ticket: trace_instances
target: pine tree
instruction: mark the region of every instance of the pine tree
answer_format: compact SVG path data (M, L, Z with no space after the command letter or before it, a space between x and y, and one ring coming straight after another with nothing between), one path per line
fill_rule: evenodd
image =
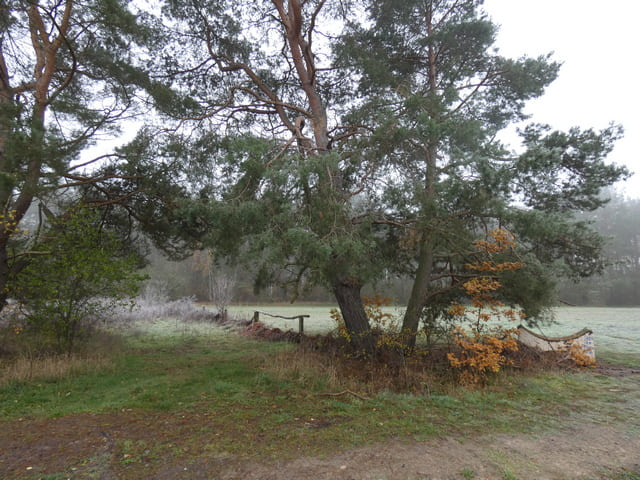
M572 219L572 211L598 208L603 202L599 191L626 175L626 170L603 162L621 130L614 126L601 132L575 130L555 133L545 126L531 124L522 131L524 154L514 154L496 139L500 130L525 119L523 109L527 100L540 96L557 75L560 66L549 57L506 59L493 47L497 27L481 11L481 1L415 0L402 1L382 0L366 4L370 15L366 22L353 22L350 34L342 38L341 63L353 66L363 102L348 115L352 123L367 122L374 132L361 156L378 156L388 167L388 184L381 187L377 206L381 220L386 218L390 229L401 230L388 236L406 254L395 270L415 277L403 324L407 348L414 344L421 317L442 311L459 291L464 278L461 267L467 260L474 234L499 227L513 231L520 242L520 257L528 265L510 276L510 285L501 292L535 319L552 300L553 272L587 276L602 267L599 257L603 240L585 225ZM565 271L552 267L560 261Z
M91 145L99 134L115 135L123 121L143 112L141 98L158 104L176 99L166 85L150 76L145 55L147 45L161 43L162 37L150 17L136 10L123 0L51 1L11 0L0 3L0 309L9 293L6 288L9 277L17 275L29 262L28 244L20 243L19 226L31 206L39 202L50 213L45 204L57 192L94 186L123 175L114 168L90 171L89 166L117 162L123 157L114 153L79 162L81 152ZM108 203L113 204L127 198L130 191L120 198L110 198ZM173 108L178 110L181 102L173 102Z
M556 133L545 126L531 125L522 130L523 153L514 152L496 139L501 130L524 119L525 101L541 96L560 68L550 57L507 59L493 49L496 28L482 12L480 1L427 0L346 2L325 0L275 0L241 4L227 0L166 2L175 41L163 54L168 77L200 102L200 110L178 125L172 135L149 142L146 148L178 162L198 164L197 174L190 174L195 199L179 210L184 227L218 255L231 256L258 264L257 286L281 282L292 286L294 296L302 285L322 284L334 294L355 348L372 351L373 341L360 296L360 288L389 272L412 275L415 279L404 322L407 348L412 346L422 317L437 317L462 290L463 270L478 234L502 227L513 232L520 243L514 252L525 265L502 283L501 295L535 319L553 299L554 274L589 275L601 268L602 239L584 223L573 220L573 211L601 206L600 189L625 176L626 170L603 162L621 130L614 126L601 132L575 129Z
M352 80L331 68L332 54L327 45L333 21L345 13L340 2L324 1L276 0L239 5L230 1L202 2L192 0L187 2L168 2L173 19L183 33L178 42L188 54L178 56L171 67L176 79L189 85L201 101L202 111L196 124L192 123L180 138L172 137L171 142L182 145L181 139L200 137L189 143L188 156L210 157L209 185L201 185L199 202L194 203L186 215L203 222L204 242L220 255L233 255L258 263L257 286L279 282L290 286L294 297L306 285L322 284L334 294L356 350L372 351L373 341L359 290L381 269L374 261L378 243L367 217L363 217L358 198L367 181L367 168L351 157L351 147L363 129L337 122L336 112L349 102L346 88Z

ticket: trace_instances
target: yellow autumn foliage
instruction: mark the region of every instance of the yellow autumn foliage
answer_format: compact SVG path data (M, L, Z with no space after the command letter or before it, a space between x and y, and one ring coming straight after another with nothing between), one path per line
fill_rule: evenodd
M498 321L502 320L513 321L523 316L513 309L506 309L503 303L495 298L494 293L501 288L501 283L491 274L518 269L524 264L517 262L496 262L493 256L514 247L515 243L513 235L505 230L500 229L489 231L486 239L475 242L478 252L490 258L464 265L467 270L483 274L466 281L462 286L470 301L470 308L454 301L447 312L460 320L452 334L456 350L447 354L450 366L458 371L459 383L467 385L484 383L490 374L499 372L502 367L511 363L504 354L519 349L515 337L518 329L505 327L499 324L490 327L489 323L492 319ZM467 324L467 329L463 328Z

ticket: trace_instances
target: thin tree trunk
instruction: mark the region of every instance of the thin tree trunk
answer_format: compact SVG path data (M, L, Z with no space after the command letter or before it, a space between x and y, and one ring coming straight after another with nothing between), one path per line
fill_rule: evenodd
M433 243L431 235L426 234L421 243L417 269L406 311L403 319L402 332L403 343L406 349L410 350L414 348L420 320L420 314L425 306L426 298L433 267Z
M402 335L404 347L408 350L414 349L420 320L420 315L425 306L433 269L433 259L434 237L427 223L422 229L421 240L416 275L403 321ZM425 194L422 206L422 214L425 219L433 215L437 195L436 184L438 177L437 169L438 139L431 139L425 151L426 170L425 175ZM428 52L429 96L433 97L436 106L436 96L438 87L437 80L438 75L436 54L433 45L429 45ZM433 4L428 4L425 20L429 37L433 36ZM439 121L439 116L436 111L433 116L434 120Z
M5 307L8 294L7 289L7 285L9 278L8 255L6 245L0 242L0 313L3 309Z
M403 321L402 333L403 337L403 343L406 349L410 350L414 348L420 320L420 315L425 305L433 269L434 251L434 236L428 224L423 227L420 245L416 274L413 284L411 293ZM425 197L423 205L423 215L426 219L433 214L430 210L435 209L437 173L436 168L437 149L435 145L431 145L427 150L426 160L427 168L425 179Z
M7 173L7 159L6 146L10 132L10 124L8 116L12 106L12 91L7 67L2 50L0 48L0 215L5 216L10 212L7 208L11 193L8 179L2 176ZM2 312L8 295L6 289L9 275L7 246L8 236L7 226L4 222L7 218L0 218L0 312Z
M357 352L362 352L366 354L370 354L374 352L374 342L369 322L367 318L361 296L361 290L362 286L357 279L350 278L336 280L332 288L346 326L350 336L350 343Z

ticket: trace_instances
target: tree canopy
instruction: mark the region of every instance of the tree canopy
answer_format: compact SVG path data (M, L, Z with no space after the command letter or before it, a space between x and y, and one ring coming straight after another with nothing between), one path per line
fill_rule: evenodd
M176 80L184 83L202 106L197 120L166 141L178 145L176 159L187 153L210 163L208 179L200 178L200 199L184 212L202 227L204 243L219 253L260 263L257 285L278 281L291 284L294 294L303 285L323 284L334 293L346 325L359 348L370 347L369 328L359 297L361 287L391 273L415 278L404 321L407 347L412 345L422 317L441 314L462 291L465 264L473 261L473 242L493 228L506 228L515 235L519 246L511 253L526 265L516 272L504 272L508 279L500 293L510 303L520 305L533 321L552 303L556 275L583 276L599 271L602 240L586 223L574 219L574 213L602 206L601 189L626 176L626 169L604 162L621 130L616 125L599 132L588 130L553 131L545 125L527 125L521 129L521 145L513 149L497 139L503 128L526 121L525 102L541 95L558 74L559 64L548 55L534 58L505 59L494 47L496 28L477 1L428 0L353 2L274 0L236 7L224 0L205 2L194 0L166 4L177 34L168 65Z
M136 2L68 2L8 2L2 26L0 156L2 171L0 199L6 207L0 229L0 279L9 276L9 241L30 204L44 191L64 185L81 186L86 202L123 208L112 209L111 221L126 231L132 219L177 257L188 246L205 246L218 256L254 264L257 287L278 283L289 286L293 299L304 288L320 284L333 293L355 349L370 351L374 344L360 293L363 286L392 275L412 277L413 285L404 320L405 348L412 348L421 322L440 318L452 302L461 297L470 272L464 267L477 261L476 240L497 229L508 230L518 242L500 261L522 263L522 269L502 271L500 295L507 304L519 305L533 322L552 304L556 276L581 277L601 271L603 239L574 214L599 208L604 202L600 190L627 176L627 170L604 161L622 129L553 131L548 125L521 125L519 146L504 145L498 134L506 128L526 121L525 103L541 95L558 74L559 65L551 56L507 58L494 48L496 28L477 0L270 0L241 4L227 0L165 0L157 18ZM141 130L135 140L114 154L115 159L89 176L75 174L72 162L99 129L120 123L138 98L155 105L163 120Z
M149 61L149 45L160 45L165 33L153 19L136 8L135 4L123 0L93 1L41 1L11 0L0 3L0 305L5 305L7 279L18 274L29 263L29 246L38 242L34 236L26 242L20 241L19 226L31 206L40 205L50 218L57 213L52 204L60 192L68 199L71 194L79 197L84 189L87 204L112 205L126 201L142 191L136 183L142 173L131 166L120 168L119 164L128 162L121 153L106 152L94 158L81 155L101 137L118 135L125 123L148 111L148 105L154 104L160 113L179 113L184 116L186 110L178 94L169 88L169 82L154 74ZM136 188L105 196L105 186L117 179L128 182ZM36 235L41 230L36 227L32 233Z
M497 139L498 133L508 126L527 119L523 111L526 101L542 95L546 86L556 78L560 66L547 55L537 58L504 59L494 47L496 28L481 10L481 1L430 1L418 0L403 2L381 1L371 2L369 23L351 24L348 34L341 38L342 63L350 66L358 77L363 103L349 113L357 122L367 122L378 133L371 136L364 156L379 156L395 181L379 189L381 209L405 227L400 236L410 237L408 265L395 265L408 270L415 279L403 324L407 344L412 346L424 308L447 305L465 280L462 266L470 261L471 241L492 228L505 228L514 233L520 242L519 257L528 266L510 275L509 287L500 292L534 319L550 302L554 275L560 273L553 265L559 261L570 275L587 275L602 266L597 260L601 242L584 224L572 221L571 212L602 206L601 189L625 175L624 169L603 162L620 132L617 126L601 132L574 130L558 133L543 125L527 125L521 133L523 153L517 154Z

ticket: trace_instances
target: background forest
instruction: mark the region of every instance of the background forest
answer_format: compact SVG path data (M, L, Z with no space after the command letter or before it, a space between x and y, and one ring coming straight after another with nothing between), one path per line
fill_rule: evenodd
M640 233L638 226L640 215L640 199L626 197L614 191L608 204L594 212L583 214L584 219L592 222L595 229L608 240L603 252L608 263L602 274L578 281L562 280L557 284L557 294L559 301L582 306L640 306ZM199 251L183 261L169 261L158 252L151 253L150 264L144 271L150 276L149 282L150 288L159 288L172 299L194 295L198 301L211 302L216 295L214 289L218 278L229 279L230 297L232 303L251 303L290 302L290 295L276 283L259 292L255 291L253 281L255 272L226 266L216 266L211 264L207 251ZM410 280L401 278L387 278L364 290L368 296L377 292L388 296L398 305L406 304L411 286ZM326 290L316 287L303 295L299 300L332 304L333 299Z

